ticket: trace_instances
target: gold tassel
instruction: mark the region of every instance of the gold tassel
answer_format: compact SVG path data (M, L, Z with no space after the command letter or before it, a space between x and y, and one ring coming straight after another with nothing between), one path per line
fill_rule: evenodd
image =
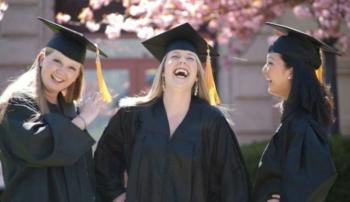
M317 69L315 71L316 76L320 83L323 83L323 66L322 65Z
M323 64L322 66L324 59L324 55L322 50L320 48L320 52L319 50L321 59L321 64L319 68L315 70L315 73L317 78L322 85L323 81Z
M206 76L206 80L208 88L209 100L211 105L217 105L221 103L220 99L217 92L215 82L213 76L212 68L211 63L210 50L208 45L207 51L206 66L206 72L205 70Z
M96 60L96 69L98 82L99 90L102 95L103 100L108 103L110 103L112 100L112 98L109 92L104 79L103 76L102 71L102 67L100 59L100 55L98 47L96 49L96 55L97 53Z

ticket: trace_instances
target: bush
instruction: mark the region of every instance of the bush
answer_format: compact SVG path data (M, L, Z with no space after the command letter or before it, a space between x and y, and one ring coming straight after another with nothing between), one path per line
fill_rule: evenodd
M326 201L329 202L350 202L350 139L339 135L331 137L332 156L338 172L338 177L329 194ZM247 167L252 183L254 181L257 167L260 157L264 150L268 142L266 140L261 142L256 142L242 147L242 151Z

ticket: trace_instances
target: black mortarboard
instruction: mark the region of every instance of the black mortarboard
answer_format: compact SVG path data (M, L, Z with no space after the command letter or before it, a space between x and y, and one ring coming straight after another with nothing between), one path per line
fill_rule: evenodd
M54 49L60 52L69 58L74 60L82 64L84 63L86 54L86 48L96 53L96 63L97 77L99 89L105 102L111 102L112 98L109 92L106 84L103 77L102 70L102 66L100 61L99 54L101 54L106 57L108 56L92 42L88 39L81 33L68 28L56 23L40 17L37 18L43 22L46 26L52 30L55 34L50 40L46 46Z
M55 34L50 40L46 46L59 51L68 57L80 63L84 63L86 54L86 49L96 52L98 48L100 52L103 56L107 57L107 55L92 42L88 39L81 33L68 28L56 23L40 17L38 19L43 22L46 26L52 30Z
M197 54L201 61L204 62L206 58L207 54L207 49L210 48L210 56L220 56L198 33L189 23L185 23L180 25L162 33L144 41L141 43L160 61L162 61L164 57L169 51L177 49L186 50L192 51Z
M162 33L144 41L141 43L160 61L162 61L165 55L170 51L179 49L182 50L187 50L196 53L202 63L206 61L205 76L205 80L208 86L208 90L209 100L210 104L215 105L220 104L220 99L217 92L216 87L213 76L211 64L211 57L215 57L219 56L215 49L208 44L189 23L185 23L180 25Z
M287 55L307 61L311 65L316 69L320 66L321 62L320 55L320 49L324 51L331 52L337 54L336 49L317 39L301 31L284 25L268 22L266 24L281 32L286 35L281 36L270 46L269 51Z

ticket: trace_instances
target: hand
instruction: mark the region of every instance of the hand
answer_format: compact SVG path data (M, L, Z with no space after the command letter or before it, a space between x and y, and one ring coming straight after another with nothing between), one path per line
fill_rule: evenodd
M124 193L120 195L111 202L125 202L126 198L126 194Z
M104 102L100 93L96 91L92 92L87 92L82 101L80 107L80 115L85 121L87 126L100 114L101 110L107 108L107 103Z
M273 194L272 197L272 199L270 199L266 202L279 202L280 200L280 195L276 194Z

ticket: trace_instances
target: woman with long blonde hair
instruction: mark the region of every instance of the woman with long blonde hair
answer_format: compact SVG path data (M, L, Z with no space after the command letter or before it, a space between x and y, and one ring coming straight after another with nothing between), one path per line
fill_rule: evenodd
M73 201L78 202L95 201L95 188L93 175L92 158L91 148L95 141L86 130L87 126L95 119L105 105L100 95L96 93L90 95L80 107L80 114L74 104L81 98L84 72L83 65L87 48L96 52L97 47L91 46L91 42L81 34L50 21L39 18L46 25L56 33L44 48L37 55L31 68L21 75L6 88L0 98L0 140L1 158L5 185L5 189L1 201L6 202L16 202L23 201L36 202L40 201L61 202Z
M96 173L97 189L102 201L109 202L165 202L247 202L249 198L249 182L239 146L233 131L225 117L212 101L207 81L201 64L208 48L211 56L216 56L214 49L208 45L190 25L186 23L154 37L143 42L144 46L161 62L150 90L146 96L127 98L121 101L121 107L116 115L111 119L100 140L94 156ZM127 174L127 185L123 174Z

